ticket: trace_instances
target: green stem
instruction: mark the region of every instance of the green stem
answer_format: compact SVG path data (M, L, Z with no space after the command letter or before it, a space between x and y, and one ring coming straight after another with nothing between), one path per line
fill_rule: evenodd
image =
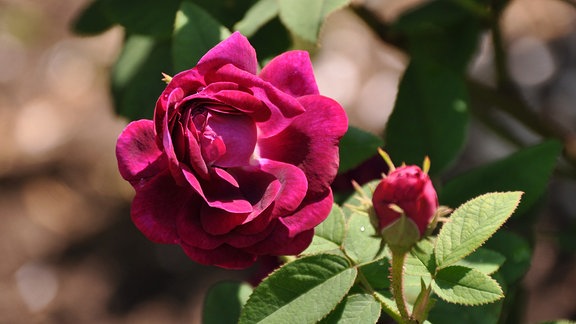
M496 72L496 79L497 88L501 90L508 90L511 88L511 84L507 68L507 57L503 38L500 26L501 15L504 7L501 3L501 0L492 0L492 6L493 14L490 20L490 26L494 52L494 60Z
M391 281L392 289L392 293L397 306L399 311L402 318L402 323L411 323L411 317L408 311L406 303L404 296L403 282L404 268L404 264L406 256L406 252L398 252L392 251Z

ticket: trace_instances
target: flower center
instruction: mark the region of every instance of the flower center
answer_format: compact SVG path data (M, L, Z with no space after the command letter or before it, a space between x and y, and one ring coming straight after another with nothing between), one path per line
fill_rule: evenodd
M247 165L255 149L257 137L256 125L251 118L243 114L239 114L235 111L231 112L229 107L215 106L199 106L192 111L189 122L192 122L196 131L197 139L203 159L207 165L211 166L226 167L233 167Z

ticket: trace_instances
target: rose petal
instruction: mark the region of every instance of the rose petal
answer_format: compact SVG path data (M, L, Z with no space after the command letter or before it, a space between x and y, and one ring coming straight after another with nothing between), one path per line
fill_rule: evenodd
M154 176L167 168L167 162L161 151L157 147L155 134L152 121L148 120L139 120L128 124L118 138L116 148L116 154L118 162L118 166L121 176L126 180L135 185L143 180Z
M291 237L305 231L312 229L324 221L332 209L333 197L331 190L328 189L324 196L306 197L299 210L287 217L278 218L286 227L289 231L289 236Z
M208 84L203 90L186 97L182 101L192 105L200 106L207 104L213 105L220 104L224 107L228 107L228 111L235 110L244 113L249 116L254 120L259 122L267 120L270 116L270 112L266 105L260 100L254 96L250 89L241 87L237 83L225 82L216 82Z
M132 204L131 215L133 222L140 231L150 240L159 243L173 244L178 242L178 235L176 229L177 215L185 211L191 212L189 203L193 198L193 192L177 185L168 170L165 170L138 188Z
M190 246L208 250L210 249L214 249L225 243L226 237L222 236L211 235L204 230L200 221L200 210L203 203L200 201L196 201L194 207L191 202L187 205L191 208L187 212L183 209L180 213L176 215L177 233L181 241Z
M281 223L278 223L274 230L267 238L252 246L242 249L248 252L258 255L297 255L307 248L310 244L314 235L314 230L308 230L297 234L293 236L290 233L289 229Z
M347 117L341 106L333 100L322 96L312 95L298 98L306 109L305 113L295 118L285 130L273 137L259 139L257 146L260 156L271 160L280 161L297 166L304 171L308 180L309 193L316 193L323 194L336 175L338 168L338 142L347 130Z
M187 181L190 185L205 201L210 207L219 208L232 213L249 213L253 211L252 206L241 194L238 188L237 188L228 182L214 176L208 183L201 182L186 166L181 166L181 171Z
M307 95L319 94L308 52L304 51L290 51L282 54L271 60L263 69L259 75L262 79L271 83L279 89L296 97Z
M257 218L245 224L239 226L226 238L226 243L232 246L241 248L253 245L258 242L262 241L264 239L273 231L275 219L271 218L272 214L273 203L271 206L260 213Z
M154 114L154 120L156 132L158 135L158 144L161 145L163 144L164 129L164 125L168 122L167 118L168 118L167 114L169 107L173 110L177 103L184 98L184 92L182 88L169 84L163 92L159 98L156 103Z
M264 103L270 112L270 118L264 122L258 123L259 133L259 137L267 137L275 135L284 129L291 121L295 117L306 111L300 102L290 95L281 91L274 87L268 82L264 81L257 76L251 74L241 70L229 64L222 67L206 76L207 83L220 82L233 82L251 91L253 95Z
M257 136L257 131L256 126L250 117L243 115L216 113L210 113L207 121L206 128L209 129L222 139L226 151L214 161L214 165L221 167L232 167L248 165L256 144Z
M237 67L252 74L257 74L258 64L255 50L254 49L246 38L238 32L235 32L225 40L221 42L206 53L200 60L197 65L198 72L203 75L210 71L215 70L226 64L232 64Z
M303 171L296 166L276 161L265 159L259 159L261 170L269 173L275 176L282 185L280 192L279 191L275 198L275 206L274 213L280 215L285 215L297 209L302 202L308 191L308 182Z
M229 183L233 186L237 188L239 188L239 185L237 181L230 173L225 170L221 168L213 168L213 170L218 177L225 181Z
M223 245L215 249L205 250L183 244L182 247L187 256L193 260L201 264L218 266L223 268L232 269L243 269L248 267L256 261L257 257L254 255L232 247L227 245Z
M240 225L245 221L249 214L250 213L231 213L217 208L213 208L208 206L203 206L200 216L201 224L203 229L208 233L212 235L220 235L227 234L239 225Z

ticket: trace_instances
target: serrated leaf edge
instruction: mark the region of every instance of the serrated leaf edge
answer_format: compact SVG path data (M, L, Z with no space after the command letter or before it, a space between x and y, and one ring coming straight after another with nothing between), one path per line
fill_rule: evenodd
M468 269L472 271L477 272L483 275L488 278L496 284L500 291L500 296L497 298L491 301L475 303L471 303L455 302L447 300L442 296L437 293L434 288L435 284L435 277L431 282L431 284L432 290L436 296L437 296L444 301L448 303L460 305L465 306L478 306L490 304L498 301L505 297L501 285L493 278L491 276L481 272L475 269L463 266L458 265L454 267L459 267Z
M327 254L325 253L321 253L319 254L307 255L298 259L284 264L269 273L266 277L262 279L261 283L263 282L273 275L279 271L285 266L291 263L296 261L318 256L322 254ZM355 277L357 278L359 270L349 262L351 261L339 255L333 254L328 255L335 255L345 260L348 264L348 268L343 271L350 269L355 269L356 272ZM244 304L241 310L239 321L244 311L244 306L246 306L254 296L254 292L259 285L254 287L252 292ZM322 318L326 317L329 314L335 309L338 305L348 294L345 294L341 300L326 314Z
M488 238L492 237L508 220L514 213L518 208L521 201L521 198L524 193L523 191L504 191L502 192L491 192L480 195L470 199L459 206L452 214L458 210L462 206L476 199L480 199L482 197L493 194L510 193L519 193L520 195L509 216L497 227L493 231ZM450 263L449 264L439 265L436 251L437 245L440 240L436 239L434 245L434 253L436 257L436 262L437 270L443 269L447 267L452 266L457 262L463 259L471 254L484 245L487 241L487 240L483 242L467 254L463 255L460 259Z

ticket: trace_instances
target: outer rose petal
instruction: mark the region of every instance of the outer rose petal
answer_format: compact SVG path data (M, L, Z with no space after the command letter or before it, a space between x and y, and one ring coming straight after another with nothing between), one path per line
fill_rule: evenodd
M253 74L257 73L258 66L256 52L249 42L246 37L242 35L238 32L234 32L231 36L217 45L206 53L200 60L197 65L197 69L201 74L205 74L210 71L218 69L222 66L230 63L243 70Z
M279 161L298 166L304 171L308 180L309 192L323 194L336 175L339 161L338 156L338 144L340 139L346 131L348 123L346 115L341 106L333 100L322 96L312 95L299 98L299 100L306 109L305 113L295 118L289 127L277 135L269 138L260 139L257 145L262 158Z
M159 243L174 244L179 241L176 226L176 219L177 215L183 212L194 212L189 210L190 206L189 202L193 197L190 190L181 187L176 184L169 171L165 170L141 186L136 188L137 192L133 201L131 211L131 216L134 223L139 230L150 240Z
M308 186L307 180L305 174L298 168L292 165L286 164L281 162L268 160L264 159L260 159L262 170L274 175L282 185L281 190L275 198L275 207L274 212L279 215L285 215L290 213L297 209L300 205L305 197L307 192Z
M223 245L215 249L205 250L183 244L182 247L187 255L193 260L199 263L207 265L213 265L229 269L243 269L251 265L256 259L256 255L247 253L242 250L234 248L228 245Z
M299 233L294 236L290 236L290 230L285 225L280 222L277 222L274 231L265 239L254 245L243 249L249 252L260 255L297 255L307 248L310 244L314 235L314 231L310 230Z
M323 196L308 196L302 204L300 209L293 214L287 217L280 218L280 221L288 228L290 237L300 233L312 229L326 219L332 207L333 201L333 197L331 189L329 188Z
M154 176L167 168L166 161L156 143L153 122L149 120L139 120L129 124L120 135L117 142L116 153L120 173L122 177L133 185L137 185L140 181Z
M304 51L289 51L278 56L271 60L261 71L260 76L263 80L268 81L279 89L296 97L315 94L319 94L308 52Z

